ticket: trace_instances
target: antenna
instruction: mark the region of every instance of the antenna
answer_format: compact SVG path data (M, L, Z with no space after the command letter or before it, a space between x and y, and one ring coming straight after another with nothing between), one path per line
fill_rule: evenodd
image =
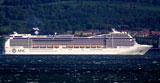
M113 32L117 32L116 31L113 27L112 30Z
M53 33L56 35L57 35L57 32Z
M121 33L117 31L113 28L112 29L113 33Z

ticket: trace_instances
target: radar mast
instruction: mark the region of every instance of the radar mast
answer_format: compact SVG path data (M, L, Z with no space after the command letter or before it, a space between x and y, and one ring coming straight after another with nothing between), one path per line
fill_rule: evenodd
M39 30L41 30L37 27L35 27L31 29L35 30L34 31L35 35L38 35L39 34Z

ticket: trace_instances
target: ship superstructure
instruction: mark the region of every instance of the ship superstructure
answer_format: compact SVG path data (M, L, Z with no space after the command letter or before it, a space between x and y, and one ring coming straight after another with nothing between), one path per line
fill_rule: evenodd
M19 34L15 32L13 33L15 34L10 35L6 38L4 50L4 54L13 54L32 55L143 55L153 46L149 45L143 45L137 44L134 38L127 33L125 32L121 32L115 31L114 28L112 33L106 34L98 35L86 37L76 37L73 35L39 35L23 34Z

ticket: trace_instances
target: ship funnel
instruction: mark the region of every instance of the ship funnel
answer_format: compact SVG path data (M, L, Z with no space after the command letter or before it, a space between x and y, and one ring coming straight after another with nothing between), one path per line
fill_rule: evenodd
M33 28L32 28L35 32L34 31L35 35L37 35L39 34L39 28L37 27Z

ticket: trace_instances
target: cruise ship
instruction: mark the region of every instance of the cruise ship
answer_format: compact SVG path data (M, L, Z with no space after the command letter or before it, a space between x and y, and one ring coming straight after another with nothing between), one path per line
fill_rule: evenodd
M6 38L4 45L4 49L3 54L8 55L143 55L153 46L151 45L142 45L137 43L133 37L129 34L125 32L120 32L113 29L113 31L108 34L97 35L86 37L77 37L73 35L56 35L58 34L52 35L38 35L38 34L37 30L35 33L37 33L35 35L27 34L19 34L15 32L7 37Z

